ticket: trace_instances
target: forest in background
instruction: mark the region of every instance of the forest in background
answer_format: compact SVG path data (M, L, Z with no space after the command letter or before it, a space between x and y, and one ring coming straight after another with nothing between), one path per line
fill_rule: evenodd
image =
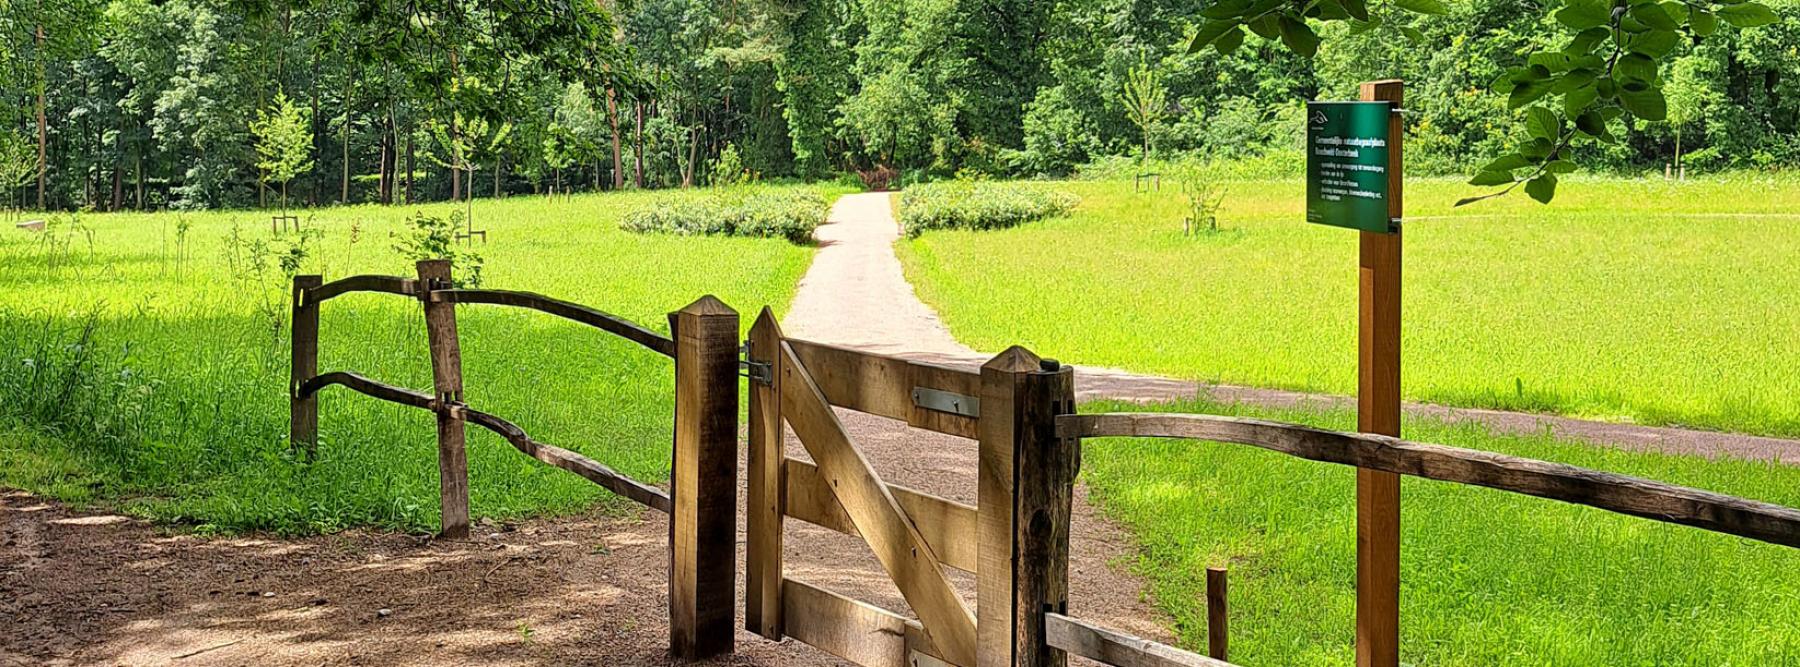
M1215 2L1100 0L439 0L0 0L0 186L10 207L62 209L209 208L277 205L284 189L293 204L391 203L575 190L678 187L744 177L813 179L894 170L915 178L970 173L1015 176L1061 175L1094 161L1124 156L1266 158L1297 168L1301 100L1351 97L1357 81L1398 76L1408 81L1409 159L1417 173L1463 173L1531 137L1494 84L1535 50L1556 49L1569 39L1551 18L1562 2L1459 0L1430 15L1371 5L1380 26L1323 25L1317 55L1306 59L1276 40L1250 35L1233 51L1187 48L1203 11ZM1571 157L1587 168L1615 171L1660 170L1677 158L1697 169L1782 168L1800 155L1800 2L1776 0L1781 22L1745 31L1726 23L1702 43L1684 39L1659 64L1668 118L1648 123L1626 115L1609 120L1620 140Z

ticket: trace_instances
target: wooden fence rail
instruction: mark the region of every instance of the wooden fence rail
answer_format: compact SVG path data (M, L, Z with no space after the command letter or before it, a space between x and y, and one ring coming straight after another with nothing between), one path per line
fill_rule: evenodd
M370 397L431 411L437 418L442 533L447 537L463 537L468 531L468 477L463 426L469 422L496 433L511 446L534 459L575 474L617 494L670 516L670 648L677 658L698 659L733 650L732 610L735 606L736 445L738 313L709 295L670 316L672 336L665 337L630 321L585 306L529 292L456 288L447 261L420 261L417 279L374 275L354 276L325 284L316 274L294 277L290 440L311 457L317 448L318 392L327 386L342 386ZM522 307L569 319L627 339L675 360L676 403L670 492L645 484L573 451L536 441L511 421L469 407L464 400L456 308L459 303ZM432 393L385 384L349 371L318 373L319 304L352 291L386 293L416 298L423 306L434 379Z

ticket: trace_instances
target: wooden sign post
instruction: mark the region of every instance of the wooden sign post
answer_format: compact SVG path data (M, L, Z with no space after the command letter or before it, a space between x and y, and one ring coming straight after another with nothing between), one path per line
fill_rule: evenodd
M1397 222L1389 233L1360 231L1358 431L1398 437L1400 433L1400 336L1402 236ZM1356 654L1358 667L1398 667L1399 661L1400 478L1396 473L1359 469L1357 483L1357 597ZM1387 199L1390 219L1398 221L1403 217L1402 193L1403 175L1401 109L1403 101L1403 83L1397 79L1362 83L1360 90L1361 101L1388 101L1392 107L1388 130Z

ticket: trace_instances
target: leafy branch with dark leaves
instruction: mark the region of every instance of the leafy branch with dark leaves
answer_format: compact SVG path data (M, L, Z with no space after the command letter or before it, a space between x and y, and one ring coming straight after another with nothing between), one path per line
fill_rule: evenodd
M1539 203L1553 200L1559 176L1577 169L1567 154L1576 147L1617 141L1608 127L1627 113L1638 120L1662 122L1669 110L1660 75L1661 63L1686 40L1696 43L1715 33L1723 23L1746 29L1777 23L1781 18L1768 6L1752 0L1567 0L1553 18L1574 36L1559 50L1530 53L1522 66L1510 69L1493 83L1494 92L1506 95L1508 110L1524 109L1525 142L1488 163L1469 182L1477 186L1505 186L1494 193L1462 199L1458 206L1507 194L1521 187ZM1248 32L1282 44L1295 53L1311 59L1322 41L1311 23L1347 22L1353 35L1383 25L1382 16L1372 14L1366 0L1223 0L1205 9L1188 45L1190 53L1209 46L1226 55L1241 47ZM1442 0L1391 0L1386 6L1416 14L1435 15L1450 12ZM1424 40L1418 29L1402 25L1402 33L1416 43Z

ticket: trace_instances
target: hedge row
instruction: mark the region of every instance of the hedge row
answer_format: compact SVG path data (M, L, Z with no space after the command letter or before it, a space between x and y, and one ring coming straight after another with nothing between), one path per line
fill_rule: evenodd
M785 238L794 243L810 243L814 229L825 220L828 208L825 199L817 193L809 191L764 192L747 194L740 191L721 191L697 196L691 193L658 199L625 215L621 225L623 230L640 233L668 233L688 235L726 235Z
M929 229L964 229L981 230L1005 228L1064 214L1079 203L1079 198L1068 192L1031 184L972 181L950 181L909 186L900 196L900 221L906 234L915 237Z

